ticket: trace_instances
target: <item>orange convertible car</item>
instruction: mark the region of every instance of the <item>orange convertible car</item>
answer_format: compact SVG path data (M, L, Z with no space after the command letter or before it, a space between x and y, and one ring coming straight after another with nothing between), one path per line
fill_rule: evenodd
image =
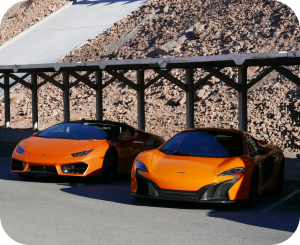
M77 176L101 176L105 182L110 182L117 173L130 173L133 161L137 154L146 149L147 141L158 146L164 142L162 138L136 129L126 124L107 121L75 121L77 122L62 123L49 128L31 137L20 142L16 147L12 155L11 172L17 172L22 177L32 177L36 174L47 174Z
M269 189L273 189L276 194L281 194L283 188L285 163L283 152L277 147L266 142L257 140L247 133L242 131L225 129L202 128L204 129L198 129L184 130L176 135L159 148L143 152L136 157L131 174L131 194L138 199L145 198L190 201L212 203L230 203L242 201L246 201L249 207L254 207L258 195Z

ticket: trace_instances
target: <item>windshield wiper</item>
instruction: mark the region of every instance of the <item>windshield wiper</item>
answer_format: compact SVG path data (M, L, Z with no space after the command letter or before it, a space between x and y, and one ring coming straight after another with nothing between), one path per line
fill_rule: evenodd
M185 152L177 150L161 149L163 150L159 150L163 152L164 151L168 151L174 153L174 155L190 156L194 156L194 154L192 153Z

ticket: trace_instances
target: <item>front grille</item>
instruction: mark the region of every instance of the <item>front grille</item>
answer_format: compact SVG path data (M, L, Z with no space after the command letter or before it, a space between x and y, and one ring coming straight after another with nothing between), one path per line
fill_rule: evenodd
M23 171L24 169L23 163L22 162L15 159L12 159L11 168L11 170L18 171Z
M47 174L47 173L51 174L52 173L57 174L57 172L56 167L42 166L33 166L31 165L28 170L28 172L36 172L43 173Z
M172 198L188 200L195 200L195 201L199 200L208 188L208 186L206 186L196 191L181 191L173 190L161 189L158 185L153 182L151 184L150 182L149 188L150 190L150 186L153 190L152 194L153 193L154 193L156 197L163 198Z
M198 201L201 197L206 191L209 187L210 186L205 186L200 189L197 191L182 191L172 190L162 189L155 183L147 179L141 175L140 175L137 170L136 176L137 184L137 194L140 195L148 195L153 196L158 198L169 199L173 199L171 198L178 199L194 201Z

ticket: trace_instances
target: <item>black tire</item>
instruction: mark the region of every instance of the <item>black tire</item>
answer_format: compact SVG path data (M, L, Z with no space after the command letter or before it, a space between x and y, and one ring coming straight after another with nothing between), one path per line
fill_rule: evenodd
M259 180L258 171L256 168L254 168L251 179L249 194L249 197L247 202L246 205L247 208L254 208L256 205L258 197L258 184Z
M118 166L118 156L116 151L112 150L108 150L104 158L102 170L102 174L101 178L102 182L107 183L112 183L115 178L117 174Z
M276 185L273 190L273 194L277 196L278 196L282 195L283 191L284 183L284 176L285 164L285 160L283 157L282 160L280 164L280 167L278 176Z
M36 176L33 174L29 174L19 173L19 177L23 179L32 179Z

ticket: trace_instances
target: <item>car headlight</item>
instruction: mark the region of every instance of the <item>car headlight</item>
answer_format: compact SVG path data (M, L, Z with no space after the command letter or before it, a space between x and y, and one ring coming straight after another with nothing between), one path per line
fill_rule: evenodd
M76 153L70 154L74 157L84 156L88 154L92 151L93 151L93 149L89 149L91 150L88 150Z
M236 176L237 179L235 180L237 181L242 178L242 177L244 174L244 168L235 168L228 170L218 175L219 176Z
M25 152L18 144L18 146L16 150L17 153L22 154Z
M149 172L147 168L144 163L143 163L140 161L136 161L134 167L134 169L135 173L137 169L147 172Z

